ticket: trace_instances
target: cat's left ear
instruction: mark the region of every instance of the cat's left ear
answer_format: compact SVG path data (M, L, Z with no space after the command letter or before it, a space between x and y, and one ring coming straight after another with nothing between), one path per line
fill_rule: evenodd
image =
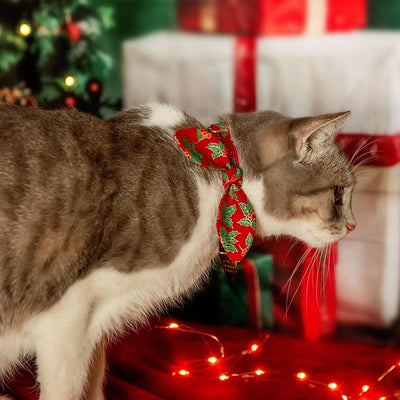
M341 113L319 115L319 116L293 119L290 124L290 134L294 139L295 153L299 162L304 162L318 156L325 150L328 145L331 146L339 130L347 118L350 114L350 111L340 112Z

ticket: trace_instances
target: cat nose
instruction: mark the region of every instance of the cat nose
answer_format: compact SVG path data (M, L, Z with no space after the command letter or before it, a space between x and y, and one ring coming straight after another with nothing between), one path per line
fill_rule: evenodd
M347 231L348 233L352 232L355 228L355 225L353 224L346 224Z

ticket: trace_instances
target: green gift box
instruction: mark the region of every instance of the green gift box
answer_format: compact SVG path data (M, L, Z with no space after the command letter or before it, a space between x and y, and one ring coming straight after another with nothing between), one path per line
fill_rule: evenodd
M221 266L217 265L212 271L209 282L200 293L196 294L190 301L186 303L183 309L175 310L173 314L180 319L210 324L249 327L257 329L271 329L273 324L272 295L273 263L272 254L249 254L238 266L238 271L232 279L227 278Z
M400 29L400 0L368 0L368 27L372 28L383 29Z

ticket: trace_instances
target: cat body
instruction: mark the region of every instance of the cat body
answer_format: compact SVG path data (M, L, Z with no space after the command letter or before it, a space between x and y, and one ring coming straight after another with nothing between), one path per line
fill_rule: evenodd
M129 326L135 327L144 322L148 316L182 300L200 286L218 252L219 240L215 226L219 203L224 190L219 172L211 172L197 165L184 155L173 140L173 132L188 127L206 128L176 107L155 104L124 112L106 121L74 111L47 111L8 106L0 107L0 299L0 375L6 376L23 358L36 357L41 400L57 399L102 398L102 381L105 367L103 341ZM264 236L284 234L292 235L314 246L323 247L345 236L354 223L350 205L354 179L347 161L334 143L334 135L347 113L292 120L272 112L221 116L221 121L229 122L243 172L243 187L257 214L257 234ZM336 187L345 188L338 204Z

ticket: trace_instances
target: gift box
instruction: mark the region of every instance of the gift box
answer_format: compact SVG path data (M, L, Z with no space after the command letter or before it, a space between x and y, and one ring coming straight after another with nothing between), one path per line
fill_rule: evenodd
M162 33L126 43L124 47L124 107L133 107L153 100L178 104L206 125L215 122L216 114L262 110L274 110L293 117L302 117L352 109L352 114L338 137L338 143L355 163L367 163L375 170L385 171L378 186L387 191L394 182L385 175L394 176L400 160L400 80L397 67L400 63L400 43L398 34L362 31L344 34L271 38L210 35L197 35L186 33ZM356 243L350 240L361 230L375 234L373 226L362 227L362 222L371 218L365 213L356 214L362 207L355 189L353 206L359 227L346 240L339 243L337 273L337 288L347 288L339 292L331 291L329 302L338 305L337 314L341 321L388 325L392 321L399 306L400 284L393 277L399 269L397 253L391 253L393 240L399 243L398 220L383 212L387 207L394 208L397 202L384 194L384 200L377 200L375 212L385 215L385 228L380 239L381 246L369 256L368 262L374 270L370 281L380 282L380 286L368 287L368 293L363 288L365 279L351 279L352 274L359 276L363 270L363 257L351 257L352 249L357 247L366 254L372 249L370 240L362 238ZM313 312L300 303L303 315L315 316L315 322L304 326L320 327L305 333L315 338L328 330L321 325L322 318L335 319L334 313L323 316L324 309L315 307ZM318 304L319 294L308 291L307 304ZM371 300L373 296L382 299L371 307ZM293 270L298 259L286 268ZM377 197L380 192L369 189L364 191L373 192ZM355 300L353 293L363 293ZM307 270L306 264L300 270ZM315 281L318 275L315 269Z
M339 259L337 268L338 292L338 320L347 323L355 323L378 327L389 326L398 318L400 298L399 288L400 274L400 163L389 167L372 166L361 168L359 181L353 194L353 208L357 223L357 229L343 241L339 245Z
M182 29L191 31L271 35L279 35L346 31L363 27L366 23L366 0L354 0L350 2L346 0L251 0L244 1L236 0L179 0L178 5L178 19L179 25Z
M400 29L400 2L397 0L368 0L368 27L378 29Z
M272 293L273 267L272 256L268 254L257 254L251 253L242 260L234 277L227 277L224 271L220 265L216 265L210 277L209 283L183 307L185 308L172 312L177 318L217 325L223 325L249 327L256 329L270 329L273 325Z
M336 317L336 276L335 271L337 263L337 244L333 245L321 254L305 245L290 238L274 238L263 240L256 238L254 245L254 251L271 253L274 260L274 283L273 287L274 303L274 326L276 331L293 334L302 334L307 338L313 340L332 335L335 331Z

